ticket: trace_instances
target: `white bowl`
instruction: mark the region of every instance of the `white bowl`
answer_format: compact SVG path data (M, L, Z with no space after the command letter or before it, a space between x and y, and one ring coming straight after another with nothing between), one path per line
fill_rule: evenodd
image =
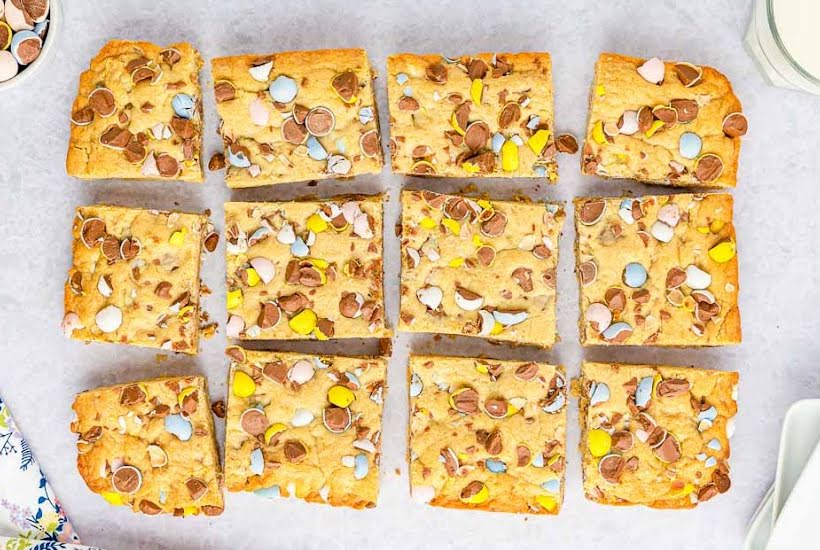
M18 74L9 80L0 83L0 93L29 80L40 68L47 60L54 49L54 44L57 40L61 28L62 22L61 4L60 0L50 0L49 5L49 24L46 36L39 56L30 64L18 72Z

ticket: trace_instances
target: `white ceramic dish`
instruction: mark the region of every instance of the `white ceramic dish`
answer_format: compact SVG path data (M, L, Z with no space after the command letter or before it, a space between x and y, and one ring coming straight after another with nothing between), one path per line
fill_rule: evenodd
M754 514L749 524L746 538L744 542L744 550L765 550L772 532L772 507L774 487L772 485L766 493Z
M820 440L820 399L806 399L794 403L789 409L785 417L781 437L773 493L771 526L773 526L777 519L812 453Z
M16 76L9 80L4 82L0 82L0 92L10 89L30 80L34 74L38 72L41 66L45 64L55 48L55 44L58 40L62 27L62 21L61 4L60 0L50 0L49 4L48 29L42 48L40 55L30 64L19 72Z

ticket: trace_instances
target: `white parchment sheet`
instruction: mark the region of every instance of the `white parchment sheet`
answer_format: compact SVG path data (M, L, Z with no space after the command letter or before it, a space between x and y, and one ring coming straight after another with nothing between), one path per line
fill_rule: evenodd
M447 1L367 2L231 0L227 1L63 0L64 25L56 52L40 74L20 88L0 94L0 235L0 389L85 544L114 549L283 548L516 548L629 549L661 546L666 550L739 548L749 518L772 479L781 419L791 401L820 394L820 257L817 252L820 193L820 98L767 87L741 43L752 7L746 0L634 1ZM397 334L389 372L390 389L385 407L381 493L378 508L360 512L292 501L268 501L253 495L227 494L226 511L221 517L148 517L110 506L87 489L76 470L71 404L75 393L91 387L164 374L205 373L214 399L224 398L227 373L224 330L204 344L197 358L174 356L157 363L155 351L114 345L83 345L60 334L64 276L70 264L71 223L75 206L100 202L156 208L209 209L221 230L224 201L328 197L341 192L386 192L385 246L388 319L397 325L399 250L393 227L399 218L399 191L403 185L449 191L461 189L467 181L406 180L389 172L345 182L285 185L231 193L219 173L208 173L205 185L161 182L77 181L66 176L64 166L70 110L79 74L107 39L116 37L165 43L193 41L207 61L202 76L206 117L205 160L220 147L207 60L217 56L301 49L365 46L375 67L383 76L386 56L399 51L438 52L453 55L484 51L544 50L552 53L558 130L584 135L588 90L599 51L677 59L718 67L731 78L751 125L743 142L735 209L740 263L743 345L717 350L581 349L578 339L571 214L560 242L559 289L559 329L562 342L549 351L509 348L468 340ZM585 501L581 489L576 402L571 402L565 504L556 518L443 510L410 503L406 458L406 359L410 350L459 354L481 353L502 358L540 358L565 365L571 376L577 375L581 358L688 365L741 371L740 411L732 444L732 490L690 512L607 507ZM639 184L580 176L577 156L561 156L559 185L552 187L523 180L478 181L475 188L501 199L520 194L569 202L577 195L664 191ZM224 324L224 241L215 254L205 258L203 280L214 291L204 308ZM355 353L376 351L375 341L277 347ZM384 77L375 81L386 143L388 127Z

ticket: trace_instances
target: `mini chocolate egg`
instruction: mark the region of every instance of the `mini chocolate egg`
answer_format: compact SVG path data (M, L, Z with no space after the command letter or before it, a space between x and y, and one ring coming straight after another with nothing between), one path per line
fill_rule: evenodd
M15 59L19 64L24 66L29 64L35 60L40 54L42 47L42 40L38 35L33 32L28 30L24 30L16 33L12 38L10 50Z
M5 11L4 16L5 20L13 31L32 30L34 27L33 23L29 23L28 19L22 9L18 8L13 2L12 0L5 0Z
M6 50L10 45L13 32L11 28L4 21L0 20L0 50Z
M9 80L17 75L19 67L16 61L10 52L6 50L2 50L0 53L0 83Z

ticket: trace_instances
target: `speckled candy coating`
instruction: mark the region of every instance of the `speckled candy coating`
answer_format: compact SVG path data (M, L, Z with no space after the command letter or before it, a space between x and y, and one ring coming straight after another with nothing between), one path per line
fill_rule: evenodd
M730 453L729 442L733 429L733 418L737 412L736 388L738 381L738 373L680 367L614 364L583 362L581 378L572 383L579 395L582 436L584 490L588 499L606 504L625 505L641 504L657 508L689 508L729 490L730 485L728 460Z
M71 110L71 134L65 166L69 175L88 179L111 178L144 179L168 179L195 182L203 182L201 162L202 136L201 91L198 78L202 62L200 55L189 43L173 44L164 48L150 43L114 40L107 43L91 62L89 69L81 74L78 93ZM193 107L188 113L175 108L181 99L192 101Z
M222 120L220 127L228 163L226 181L229 187L253 187L273 184L380 172L383 162L372 81L374 77L364 50L356 49L284 52L265 55L244 55L212 59L212 74L218 112Z
M558 258L558 240L565 217L563 209L557 203L541 203L490 201L424 191L404 191L402 195L402 261L400 329L413 332L427 332L476 336L500 341L549 347L556 341L556 269Z
M713 346L740 343L741 327L738 303L738 268L732 197L727 194L677 194L631 198L580 198L575 200L577 271L580 289L580 331L582 343L592 345Z
M523 177L544 178L553 184L557 179L551 64L548 53L484 53L452 59L437 55L398 54L390 56L387 62L392 166L395 173L427 176L458 177Z
M266 497L291 496L312 502L359 508L376 506L379 488L379 468L381 452L381 418L383 401L386 396L386 360L382 358L319 356L290 353L252 351L233 347L226 350L231 362L227 412L225 474L226 485L229 491L254 491Z
M199 376L160 378L89 390L79 394L72 405L77 417L70 428L78 435L77 448L78 452L77 467L88 487L111 504L129 506L132 510L150 515L166 513L177 515L220 515L223 509L220 468L206 379ZM168 429L176 425L188 427L175 433Z
M596 65L595 78L591 92L588 126L582 157L582 173L613 178L630 178L642 181L679 186L735 187L740 148L740 136L745 134L747 125L740 103L726 77L711 67L702 67L680 62L662 62L656 58L647 60L602 52ZM695 133L702 141L702 148L692 147L692 143L679 143L683 133Z
M197 353L199 337L200 264L204 238L211 230L206 215L156 211L101 205L78 208L73 225L73 261L65 285L65 310L63 329L66 335L78 340L130 344L193 354Z
M390 335L384 317L382 239L382 205L380 196L364 197L350 196L314 202L225 203L228 320L227 335L232 338L249 339L312 339L385 337Z
M445 507L518 513L557 514L561 507L564 483L566 412L566 387L563 368L542 363L433 356L411 356L409 366L410 407L409 450L411 491L414 500Z

